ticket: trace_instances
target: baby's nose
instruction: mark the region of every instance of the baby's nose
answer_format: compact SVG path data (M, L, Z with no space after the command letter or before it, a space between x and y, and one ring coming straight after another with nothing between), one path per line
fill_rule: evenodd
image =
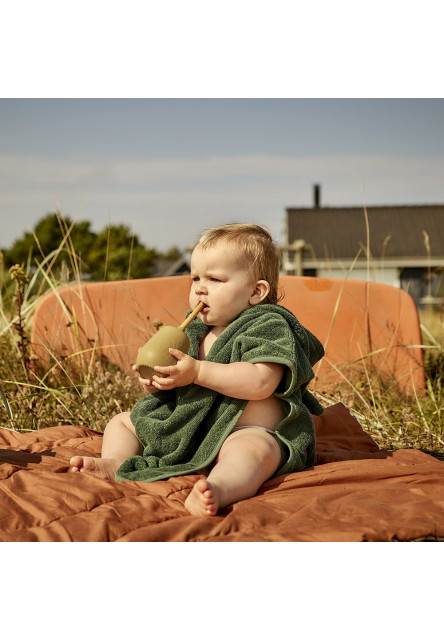
M205 284L201 281L200 281L196 283L196 287L195 290L196 294L205 294L207 291Z

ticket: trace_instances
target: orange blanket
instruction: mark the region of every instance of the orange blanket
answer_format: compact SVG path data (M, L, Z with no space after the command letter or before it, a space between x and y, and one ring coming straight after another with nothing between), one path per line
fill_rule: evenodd
M99 455L102 435L96 431L74 426L60 426L22 434L0 429L0 541L381 541L444 538L444 464L431 456L415 450L381 451L342 404L335 404L315 419L317 434L316 466L309 470L277 477L266 482L256 496L226 508L215 518L191 516L182 506L197 476L186 476L150 483L109 481L85 474L68 473L68 460L76 453Z

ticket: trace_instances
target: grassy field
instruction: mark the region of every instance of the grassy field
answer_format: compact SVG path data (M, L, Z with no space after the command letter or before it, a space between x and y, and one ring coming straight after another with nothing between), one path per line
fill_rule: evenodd
M54 256L48 256L32 274L29 267L16 267L9 271L0 266L0 426L22 432L62 424L76 424L102 430L110 418L117 412L130 409L140 397L140 388L132 371L122 371L97 357L83 370L74 369L68 360L61 361L54 358L52 364L43 368L33 357L29 342L33 314L36 304L45 291L65 283L67 273L76 279L75 255L71 253L67 264L55 275L52 266ZM395 385L367 380L339 385L333 392L319 398L324 406L342 401L358 419L365 430L369 432L382 448L418 448L444 460L444 430L443 425L444 403L443 391L444 371L444 311L429 309L420 313L425 354L426 388L416 392L410 397L402 396Z

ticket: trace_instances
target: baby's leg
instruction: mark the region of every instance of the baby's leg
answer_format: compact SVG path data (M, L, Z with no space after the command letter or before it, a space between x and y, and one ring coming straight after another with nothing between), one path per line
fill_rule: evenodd
M73 472L83 472L92 473L100 477L114 479L115 473L117 469L127 458L141 453L142 447L135 433L135 430L130 418L130 412L126 412L115 415L109 422L105 428L103 436L101 458L90 457L86 456L75 456L71 458L70 463Z
M275 438L266 432L255 429L244 429L229 435L222 446L217 458L216 463L206 480L202 479L198 480L185 502L185 506L192 515L200 515L215 516L218 510L232 503L254 496L262 484L273 475L281 461L281 450Z

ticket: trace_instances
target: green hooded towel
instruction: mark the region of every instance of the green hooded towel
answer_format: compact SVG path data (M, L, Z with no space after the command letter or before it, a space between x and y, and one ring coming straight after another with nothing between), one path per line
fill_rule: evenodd
M315 447L314 425L311 414L320 415L324 409L306 387L314 375L311 367L324 356L324 350L318 339L300 324L292 313L280 305L263 304L252 307L241 313L214 342L206 360L226 364L237 361L282 363L286 367L283 377L274 394L284 408L285 418L277 425L276 433L287 454L286 459L277 471L277 475L303 470L314 465ZM229 397L195 384L148 395L136 403L130 415L138 437L144 447L143 455L128 458L116 471L116 480L152 481L199 472L213 462L223 443L236 424L248 401ZM200 343L210 328L196 317L186 330L191 343L189 355L197 359Z

